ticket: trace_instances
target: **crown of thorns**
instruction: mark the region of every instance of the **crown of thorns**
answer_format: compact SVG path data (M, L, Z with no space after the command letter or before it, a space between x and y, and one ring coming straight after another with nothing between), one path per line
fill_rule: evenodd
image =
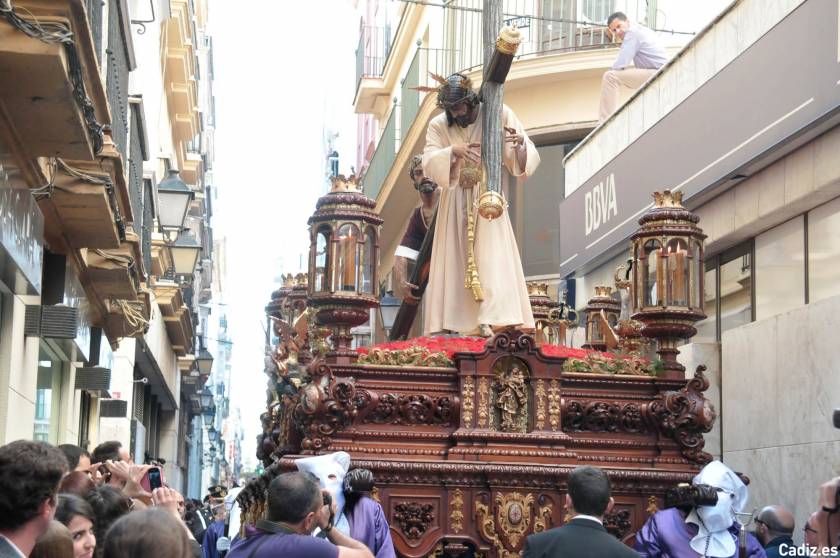
M429 72L431 78L440 84L436 87L420 86L413 88L419 91L428 93L437 92L437 107L444 109L448 109L464 101L474 101L477 97L472 88L472 82L466 75L459 73L455 73L446 78L432 72Z

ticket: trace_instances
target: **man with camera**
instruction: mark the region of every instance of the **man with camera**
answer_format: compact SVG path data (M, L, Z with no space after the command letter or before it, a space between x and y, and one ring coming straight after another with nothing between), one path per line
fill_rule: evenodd
M756 527L755 532L756 536L764 547L767 558L778 558L787 554L795 546L792 537L795 526L795 520L793 514L783 506L772 505L766 507L761 510L755 520Z
M373 558L372 554L365 545L342 533L332 525L331 520L335 513L335 507L327 491L322 491L318 483L312 475L302 472L289 472L277 476L268 486L267 519L256 521L257 532L235 543L227 558L266 558L280 556L287 558ZM326 540L310 536L317 526L326 534Z
M569 474L568 491L565 498L565 506L573 518L564 526L529 536L526 540L523 558L558 558L562 557L579 558L638 558L638 554L633 551L607 532L602 523L602 517L614 506L614 501L610 494L610 481L605 472L595 467L583 466L575 469Z
M737 474L719 461L713 461L704 467L694 479L692 486L682 486L666 494L666 508L653 514L637 534L635 548L644 558L679 558L694 557L739 558L738 528L736 524L736 513L741 513L746 506L748 495L747 487ZM757 539L752 534L746 533L746 552L747 558L765 558L766 554Z

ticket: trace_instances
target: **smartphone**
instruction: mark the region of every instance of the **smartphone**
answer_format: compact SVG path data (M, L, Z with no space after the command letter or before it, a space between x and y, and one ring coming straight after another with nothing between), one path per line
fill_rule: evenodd
M164 482L163 476L159 467L152 467L145 474L140 483L143 489L149 492L155 489L163 486Z

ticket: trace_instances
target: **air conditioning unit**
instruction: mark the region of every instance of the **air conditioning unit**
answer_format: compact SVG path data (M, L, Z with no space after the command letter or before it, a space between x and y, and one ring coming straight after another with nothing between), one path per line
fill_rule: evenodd
M58 339L75 339L77 334L78 314L78 308L58 304L60 305L27 305L25 313L24 332L27 337L36 337Z

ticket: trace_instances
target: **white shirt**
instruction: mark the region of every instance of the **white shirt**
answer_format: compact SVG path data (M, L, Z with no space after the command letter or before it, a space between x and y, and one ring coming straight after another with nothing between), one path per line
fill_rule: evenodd
M601 519L597 517L584 514L577 514L579 515L575 515L572 519L584 519L597 522L598 523L602 525L603 525L603 523Z
M622 70L632 62L637 69L659 69L668 59L667 53L655 32L637 23L632 23L625 33L618 57L612 67L613 70Z
M3 535L0 535L0 539L5 542L12 551L16 553L19 558L27 558L25 554L9 539ZM2 546L0 546L0 551L3 551Z

